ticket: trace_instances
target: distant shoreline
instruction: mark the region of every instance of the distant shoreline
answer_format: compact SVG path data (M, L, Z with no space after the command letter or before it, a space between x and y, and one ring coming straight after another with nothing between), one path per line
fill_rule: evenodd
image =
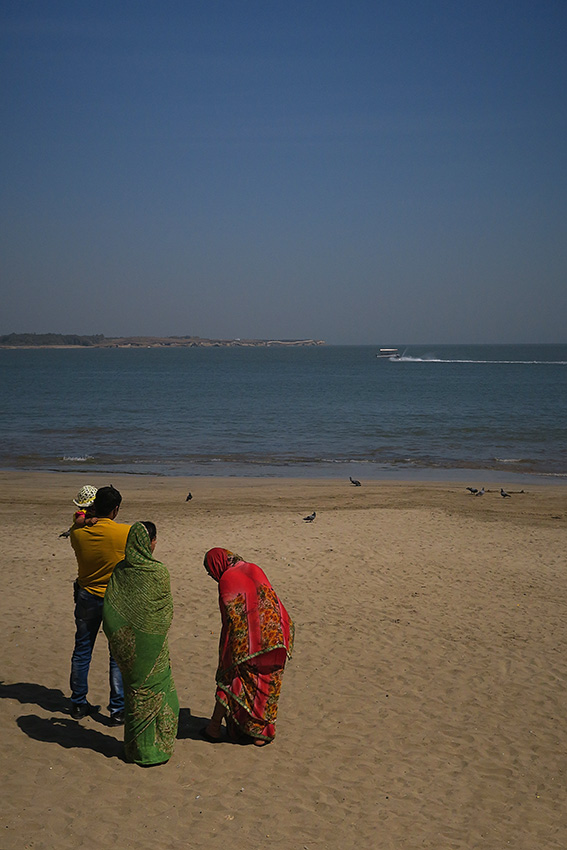
M279 340L273 339L212 339L196 337L146 337L140 336L132 337L104 338L91 341L85 337L85 342L67 342L63 341L66 335L56 335L62 338L61 342L47 342L41 341L33 342L34 338L40 338L45 335L17 335L23 337L29 337L26 341L0 342L0 349L50 349L153 348L231 347L291 347L320 346L326 344L324 340L308 339Z

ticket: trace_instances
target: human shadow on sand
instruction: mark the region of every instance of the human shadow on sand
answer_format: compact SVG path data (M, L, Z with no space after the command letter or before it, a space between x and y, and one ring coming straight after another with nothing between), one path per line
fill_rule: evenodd
M202 740L200 736L200 731L205 727L209 720L208 718L192 715L190 708L180 708L178 728L176 739L185 739Z
M23 704L34 704L46 710L70 715L71 707L71 702L60 689L52 689L37 683L25 682L6 684L0 681L0 698L14 699ZM105 726L111 726L110 717L102 714L99 705L92 705L88 716Z
M68 700L60 689L55 689L31 682L24 682L8 684L0 681L0 698L9 699L14 699L23 704L35 704L44 709L49 711L68 712Z
M189 739L203 741L203 732L209 722L210 717L193 716L189 708L180 708L177 739ZM215 743L225 743L242 746L246 746L253 743L253 739L243 734L236 734L233 738L229 737L225 728L221 732L221 737L219 741L215 741Z
M35 715L26 715L18 718L16 722L20 729L32 739L57 744L67 749L74 748L90 749L108 758L118 758L123 760L123 743L115 738L104 734L94 729L88 728L73 720L64 718L42 718Z

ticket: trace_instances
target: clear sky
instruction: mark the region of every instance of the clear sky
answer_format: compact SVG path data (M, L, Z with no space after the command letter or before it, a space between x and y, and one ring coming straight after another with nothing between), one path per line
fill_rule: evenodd
M563 0L220 0L99 0L5 0L0 4L2 220L0 226L3 292L0 331L282 338L320 337L330 343L567 342L567 202L566 181L567 3Z

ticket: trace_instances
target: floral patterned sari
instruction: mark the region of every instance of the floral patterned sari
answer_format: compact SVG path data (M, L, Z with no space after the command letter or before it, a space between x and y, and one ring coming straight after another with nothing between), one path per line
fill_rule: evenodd
M173 607L168 569L153 558L148 530L138 521L131 527L126 544L125 559L116 566L109 582L104 599L103 624L113 655L119 666L123 677L125 696L125 717L124 736L126 760L142 765L160 764L167 761L172 755L178 724L179 705L170 667L167 636L173 613Z
M205 555L205 564L209 573L219 584L219 604L222 621L219 651L219 664L216 676L217 685L216 698L227 710L229 723L233 723L243 732L253 738L270 741L274 738L278 703L285 664L293 649L294 625L263 571L257 565L239 560L232 564L231 553L223 549L212 549Z

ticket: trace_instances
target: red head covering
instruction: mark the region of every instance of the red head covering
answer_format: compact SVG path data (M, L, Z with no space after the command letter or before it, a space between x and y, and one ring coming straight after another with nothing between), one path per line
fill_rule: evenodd
M214 548L206 552L204 559L204 565L206 570L213 579L218 582L223 574L231 565L231 559L234 557L231 551L221 548Z

